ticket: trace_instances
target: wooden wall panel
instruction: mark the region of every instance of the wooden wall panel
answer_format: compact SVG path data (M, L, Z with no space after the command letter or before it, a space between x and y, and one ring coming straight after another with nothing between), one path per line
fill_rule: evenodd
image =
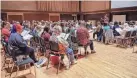
M82 2L81 7L81 11L84 12L90 12L94 11L107 10L109 9L109 1L82 1L81 4Z
M100 20L103 16L104 18L105 13L100 13L102 14L88 14L84 15L84 20Z
M12 10L37 10L37 5L36 1L1 1L1 9Z
M38 1L37 4L37 9L40 11L49 11L52 12L50 11L59 12L78 12L79 10L79 1Z
M7 13L1 13L1 19L3 20L7 20Z
M61 20L73 20L73 18L72 14L61 14L60 17Z
M22 15L8 15L8 21L10 21L10 22L14 20L16 21L20 21L20 23L23 19Z
M58 16L50 16L50 21L59 21L60 19L60 17Z
M41 21L39 20L44 20L48 21L49 19L49 14L36 13L24 13L24 20L30 20L28 21L36 20Z

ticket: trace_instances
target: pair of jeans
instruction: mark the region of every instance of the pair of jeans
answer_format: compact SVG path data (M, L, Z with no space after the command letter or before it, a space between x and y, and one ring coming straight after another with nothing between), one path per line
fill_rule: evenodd
M95 35L99 34L98 33L97 31L93 33L93 37L95 40Z
M26 47L25 53L23 54L29 55L30 58L35 62L37 62L34 52L34 49L30 47Z
M90 40L90 45L89 43L90 47L90 50L94 50L94 47L93 42L94 41Z
M101 41L102 37L101 33L100 35L97 36L97 40L100 41Z
M91 39L88 44L84 46L85 52L87 51L87 47L90 46L90 50L94 50L94 48L93 41Z

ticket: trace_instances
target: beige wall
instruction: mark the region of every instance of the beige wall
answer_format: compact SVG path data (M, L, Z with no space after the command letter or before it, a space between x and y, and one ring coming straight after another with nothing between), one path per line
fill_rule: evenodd
M105 10L109 9L109 1L82 1L81 7L83 8L81 8L82 12L89 12L96 11Z
M10 10L36 10L37 9L36 6L36 1L1 1L1 9Z

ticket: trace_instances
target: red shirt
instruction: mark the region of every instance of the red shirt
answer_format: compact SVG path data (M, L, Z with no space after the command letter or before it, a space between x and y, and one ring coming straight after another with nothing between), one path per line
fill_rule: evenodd
M2 34L4 37L6 42L8 42L8 39L10 35L10 31L6 28L3 28L2 30Z
M41 37L44 38L45 41L49 41L50 37L50 34L46 32L44 32Z
M87 29L83 27L79 27L81 28L78 28L77 33L77 37L80 42L81 45L86 45L89 41L88 37L89 39L89 34Z

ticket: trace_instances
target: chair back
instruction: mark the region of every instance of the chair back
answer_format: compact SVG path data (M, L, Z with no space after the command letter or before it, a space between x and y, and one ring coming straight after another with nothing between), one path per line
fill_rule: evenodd
M34 63L34 62L29 56L28 58L25 54L21 54L23 53L19 50L19 48L15 46L10 46L9 44L9 48L12 53L11 55L14 63L16 63L16 65L22 65L30 63Z
M2 38L1 42L4 49L6 55L11 56L11 53L8 48L8 45Z
M30 46L33 46L31 47L35 46L35 41L33 36L30 40Z
M125 37L130 37L131 35L131 31L127 31L125 35Z
M34 40L36 43L39 43L39 37L35 37Z
M58 43L54 42L55 41L51 41L49 42L50 46L50 50L52 51L59 52L59 47Z
M4 49L5 53L8 53L7 45L6 42L2 41L1 42L1 43Z
M135 37L137 32L136 30L134 30L131 35L131 37Z
M45 46L45 40L44 39L40 37L39 40L40 40L40 44L41 46Z
M40 51L42 52L46 52L46 44L45 46L46 43L44 39L42 38L40 38Z
M77 38L75 36L71 36L71 40L73 43L77 43Z
M8 45L9 50L11 51L11 55L14 61L18 60L16 59L17 55L17 51L19 51L19 48L15 46Z

